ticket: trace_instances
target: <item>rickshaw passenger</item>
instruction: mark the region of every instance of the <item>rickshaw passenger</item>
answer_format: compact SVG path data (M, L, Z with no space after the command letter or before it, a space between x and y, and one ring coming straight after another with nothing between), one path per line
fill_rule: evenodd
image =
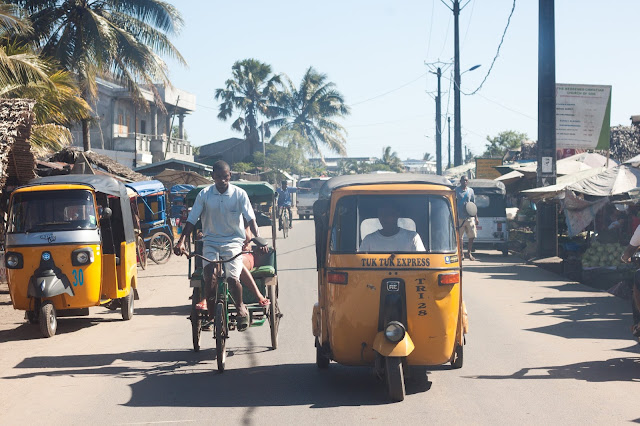
M243 189L229 183L231 175L230 166L225 162L220 160L214 163L212 173L215 184L202 190L197 196L182 234L175 248L175 254L180 255L185 253L184 241L187 235L191 234L196 223L201 220L204 237L203 256L209 258L231 258L240 252L247 236L244 229L243 218L247 221L253 234L259 236L254 213L247 194ZM249 324L249 313L242 299L242 288L239 280L242 269L242 260L240 256L225 264L225 272L237 311L238 317L238 331L245 331ZM208 263L204 268L204 276L210 306L215 296L212 287L213 265ZM210 316L214 310L209 310Z
M426 251L420 235L416 232L405 229L398 226L398 221L400 214L398 210L392 206L384 206L378 208L378 216L382 229L376 231L364 237L359 249L360 252L407 252Z

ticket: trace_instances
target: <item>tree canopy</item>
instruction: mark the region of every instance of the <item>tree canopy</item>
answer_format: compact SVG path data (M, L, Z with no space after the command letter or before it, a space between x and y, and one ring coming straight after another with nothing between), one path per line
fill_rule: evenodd
M503 157L507 151L520 148L523 142L527 140L528 138L527 134L518 132L511 130L500 132L496 137L487 136L487 140L489 143L485 145L485 152L483 153L483 157Z

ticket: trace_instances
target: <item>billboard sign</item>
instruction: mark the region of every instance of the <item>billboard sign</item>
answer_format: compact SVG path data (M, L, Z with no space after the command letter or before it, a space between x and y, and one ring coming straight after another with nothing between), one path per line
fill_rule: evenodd
M611 86L597 85L567 84L556 84L556 148L590 149L609 150L610 139Z
M503 162L501 158L476 158L476 171L475 178L480 179L494 179L501 176L500 172L493 167L497 166L501 166Z

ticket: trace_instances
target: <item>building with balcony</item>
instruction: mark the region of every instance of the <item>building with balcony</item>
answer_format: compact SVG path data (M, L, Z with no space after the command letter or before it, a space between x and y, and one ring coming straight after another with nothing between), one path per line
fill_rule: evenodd
M192 162L194 158L191 144L185 137L184 124L185 116L195 111L196 105L196 95L175 88L162 85L155 85L156 94L148 87L142 89L143 100L146 104L146 108L133 98L129 90L115 82L98 78L98 94L95 105L91 105L94 109L97 120L90 127L91 150L106 155L122 164L132 168L169 159L175 159ZM83 147L81 126L79 125L72 130L74 145ZM177 137L171 137L171 129L177 125ZM163 102L165 112L155 103L158 98Z

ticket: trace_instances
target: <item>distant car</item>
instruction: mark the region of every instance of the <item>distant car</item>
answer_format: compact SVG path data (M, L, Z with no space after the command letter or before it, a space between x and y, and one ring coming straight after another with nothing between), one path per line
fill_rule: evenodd
M329 177L316 177L314 178L303 178L298 182L297 187L310 189L307 191L298 191L296 195L296 207L298 215L300 219L309 219L313 213L313 204L319 197L319 191L325 181L329 180Z
M477 235L473 245L474 248L488 248L502 251L503 255L508 255L508 244L509 236L507 223L506 200L506 192L504 184L501 182L487 179L474 179L469 181L468 186L474 190L475 196L475 201L478 211L478 218Z

